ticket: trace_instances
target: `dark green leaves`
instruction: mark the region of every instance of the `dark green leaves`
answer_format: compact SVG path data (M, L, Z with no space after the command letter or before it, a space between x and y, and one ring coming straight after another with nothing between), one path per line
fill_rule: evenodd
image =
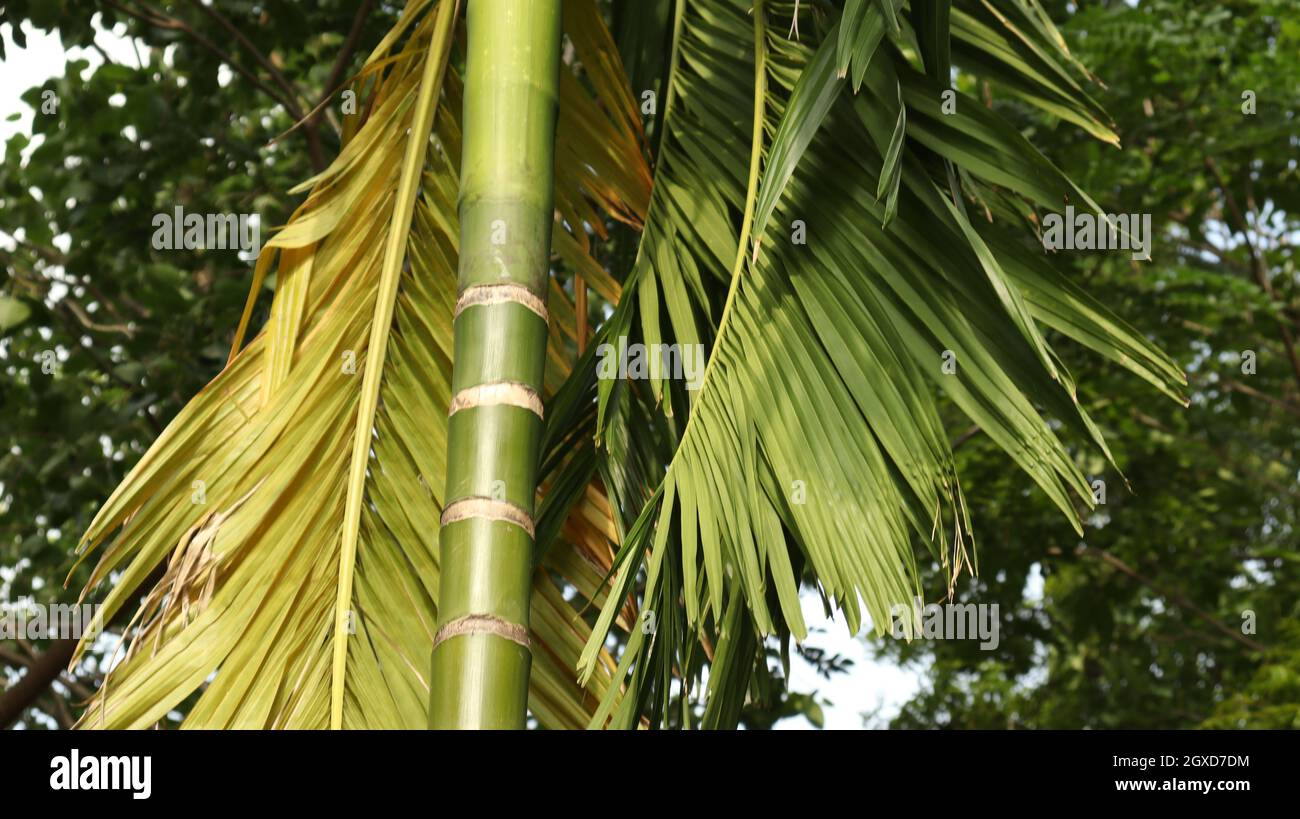
M898 3L849 1L840 20L811 46L787 40L783 21L773 19L767 32L766 92L754 99L747 2L740 0L692 0L684 5L676 73L653 201L631 291L641 307L615 319L648 342L672 338L659 310L668 305L673 335L711 340L708 377L659 444L666 470L647 474L646 498L622 548L615 598L631 588L626 574L645 571L644 605L672 624L651 634L630 633L621 671L651 721L671 711L670 666L693 680L697 645L714 648L705 724L727 724L763 674L743 633L801 637L800 584L809 576L854 632L869 617L876 630L889 628L892 609L917 595L914 547L921 542L938 559L950 588L973 563L973 540L942 414L954 405L1003 449L1076 528L1092 493L1061 434L1080 435L1109 456L1099 430L1076 401L1074 383L1046 342L1038 322L1064 330L1107 355L1132 360L1138 373L1174 393L1178 372L1137 335L1059 282L1022 281L1035 273L966 214L966 199L955 181L1020 202L1005 230L1034 238L1019 216L1037 204L1088 200L997 112L961 97L955 113L941 108L950 85L949 3L913 3L908 20L897 18ZM763 106L766 162L757 189L745 182L752 157L742 148L756 106ZM728 257L752 202L756 252L733 270ZM588 673L613 616L608 602L587 648L583 671ZM628 404L605 420L634 434L642 404ZM663 398L667 413L672 384L626 385ZM839 93L852 71L855 95Z

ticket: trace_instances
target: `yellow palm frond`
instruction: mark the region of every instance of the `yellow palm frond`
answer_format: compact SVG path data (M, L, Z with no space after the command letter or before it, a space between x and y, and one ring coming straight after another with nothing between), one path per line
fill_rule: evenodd
M333 164L301 187L308 197L260 254L229 364L179 414L95 517L79 552L102 551L87 590L111 581L104 612L110 616L163 564L165 572L135 612L117 663L82 718L86 727L146 727L194 696L185 727L424 727L427 703L429 654L437 624L438 536L443 500L457 258L460 81L451 58L458 24L455 0L410 0L396 25L369 57L356 82L371 91ZM582 270L616 297L618 288L589 256L585 225L600 232L601 212L638 226L644 219L650 184L640 134L628 116L632 97L591 0L575 0L573 40L587 83L566 79L563 109L586 112L580 142L557 152L557 206L573 234L556 230L556 251L568 267ZM598 590L613 559L608 503L597 483L587 489L536 573L532 620L534 656L530 707L541 725L583 726L612 682L612 661L584 688L575 683L574 665L591 631L566 599L604 601ZM266 326L245 347L242 342L264 279L274 270L277 284ZM562 344L574 333L570 320L552 340L566 368ZM602 143L600 155L588 155L589 142Z

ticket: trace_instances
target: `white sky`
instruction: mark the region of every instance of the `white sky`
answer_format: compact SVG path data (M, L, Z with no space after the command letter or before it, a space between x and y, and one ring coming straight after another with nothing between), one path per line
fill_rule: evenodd
M801 597L803 614L809 628L820 627L823 633L810 634L804 645L824 649L828 654L838 654L854 662L848 673L833 675L829 682L796 655L792 655L790 689L799 692L817 692L818 698L831 700L831 705L822 704L827 729L855 729L864 727L862 714L879 709L879 714L873 721L873 726L896 715L900 707L918 691L921 681L920 672L891 663L884 663L873 660L865 640L878 638L849 637L844 620L828 620L824 615L820 597L814 593L804 593ZM806 729L811 727L804 719L785 719L776 726L782 729Z
M65 50L57 33L40 32L25 24L23 28L27 41L27 47L21 49L14 43L11 24L4 24L0 29L0 36L4 40L7 59L0 61L0 141L7 140L12 134L20 132L30 135L33 112L19 97L29 89L64 73L67 60L84 58L90 65L84 76L89 76L104 60L95 49L72 48ZM136 57L130 41L120 35L125 32L125 25L120 23L116 28L117 34L101 29L96 22L97 30L96 43L117 62L134 66ZM15 123L6 120L13 113L19 113L20 117Z

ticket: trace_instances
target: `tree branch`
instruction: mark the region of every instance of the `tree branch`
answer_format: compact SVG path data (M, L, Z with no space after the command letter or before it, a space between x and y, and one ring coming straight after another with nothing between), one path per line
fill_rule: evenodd
M8 728L19 719L29 706L36 702L71 661L78 643L76 639L55 640L48 649L29 662L26 675L0 696L0 729Z
M1276 295L1267 274L1264 262L1252 239L1249 226L1215 161L1211 155L1205 155L1204 163L1222 194L1237 228L1242 234L1250 255L1252 268L1256 282L1262 289L1270 301L1276 301ZM1290 329L1287 317L1283 314L1278 316L1278 324L1284 345L1297 385L1300 386L1300 355L1297 355L1294 339Z
M958 436L952 443L950 448L954 452L977 435L983 431L978 425L972 425Z
M0 694L0 730L8 728L21 717L24 712L38 701L51 685L65 674L80 641L76 638L52 640L47 649L24 663L28 669L26 675L12 687ZM135 608L146 593L160 582L165 570L165 564L160 564L140 584L118 610L113 622L119 621L125 613ZM84 690L72 679L65 683L73 693L78 695Z
M269 97L283 107L288 115L296 121L302 118L301 109L291 96L287 97L264 83L254 74L184 21L137 0L145 13L124 6L115 0L101 0L107 6L153 27L179 31L213 54ZM308 144L310 160L315 171L320 172L325 166L323 151L319 142L319 135L312 127L303 131Z
M297 88L252 42L242 31L227 18L219 13L214 6L204 5L200 0L191 0L191 3L229 32L235 39L271 77L293 103L292 109L285 108L297 122L304 118L302 109L296 101L302 99L306 103L306 97ZM304 134L308 142L309 151L314 170L318 172L324 169L325 165L323 152L319 139L319 134L314 119L305 123Z
M1096 558L1154 591L1162 597L1170 600L1180 607L1194 614L1212 626L1221 633L1253 651L1262 652L1266 651L1266 647L1245 635L1223 624L1214 616L1198 606L1182 594L1163 589L1150 579L1108 551L1080 544L1076 549L1076 553Z
M1225 380L1223 385L1227 390L1241 393L1267 402L1296 415L1300 415L1300 407L1279 398L1275 397L1235 380Z
M303 98L302 94L274 64L258 49L241 29L232 23L212 6L206 5L198 0L190 0L192 4L232 35L235 39L268 74L289 98L296 101ZM297 108L299 117L302 108Z
M364 0L359 7L348 33L324 86L322 95L315 108L314 119L319 117L319 109L336 94L343 84L343 74L359 43L366 19L374 3L374 0Z

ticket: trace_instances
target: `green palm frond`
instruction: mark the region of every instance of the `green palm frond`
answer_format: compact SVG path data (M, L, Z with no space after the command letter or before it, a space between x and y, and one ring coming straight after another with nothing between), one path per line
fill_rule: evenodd
M1117 146L1108 117L1086 90L1092 82L1036 0L676 0L654 30L672 33L661 56L653 32L619 39L642 84L665 67L659 113L645 123L597 0L564 0L569 65L560 71L548 336L544 392L531 616L530 711L543 727L736 726L748 697L775 684L765 660L767 644L806 636L799 594L808 582L855 633L868 621L880 633L920 593L916 550L926 548L952 585L976 564L973 531L944 418L960 411L1004 451L1077 530L1093 497L1074 448L1111 452L1048 338L1066 337L1118 363L1176 401L1186 380L1175 364L1052 263L1035 236L1044 211L1098 208L1004 116L1004 97ZM259 257L229 365L178 416L99 512L80 552L101 551L90 588L112 582L107 617L163 567L129 628L130 641L82 720L89 727L147 727L184 703L188 727L423 727L439 587L439 520L444 506L458 260L462 85L456 0L411 0L355 80L365 113L345 121L343 149L331 167L299 188L307 198ZM708 350L701 382L691 385L652 365L647 381L609 376L607 354L628 341ZM275 291L266 325L244 346L263 283L274 271ZM652 12L615 2L614 20L633 26ZM969 94L972 79L997 92L997 108ZM597 308L581 313L590 286Z
M1033 237L1038 209L1096 206L997 112L948 85L949 60L1108 142L1115 136L1068 67L1078 69L1046 16L1033 0L903 3L892 0L850 0L826 21L803 4L802 43L787 38L798 3L737 0L683 0L679 14L662 147L639 255L609 332L634 334L650 344L710 344L707 372L698 393L658 378L649 385L660 409L647 412L634 384L600 383L600 434L609 440L652 426L652 415L673 416L661 453L664 469L624 492L633 521L617 557L613 590L582 656L583 679L596 670L620 600L643 580L642 607L655 613L655 629L632 629L615 678L627 680L631 696L606 699L592 724L668 721L672 697L703 693L705 727L733 725L757 675L766 674L760 639L805 635L798 594L805 570L855 633L865 616L882 633L896 605L908 607L917 590L914 544L923 542L943 562L952 584L973 561L971 528L940 411L941 396L961 410L1010 456L1081 532L1076 504L1092 507L1092 492L1062 436L1066 430L1111 455L1042 330L1047 326L1119 362L1180 401L1183 375L1166 356L1052 267ZM708 691L699 691L707 657Z
M104 545L90 587L114 581L104 609L109 616L161 565L166 572L132 619L131 638L82 720L87 727L146 727L190 699L185 727L423 727L426 723L430 650L437 622L439 516L443 505L457 260L461 82L452 57L459 20L454 0L410 0L395 27L368 58L355 87L370 90L363 121L346 125L344 147L329 169L303 185L308 198L260 255L248 304L229 364L177 417L100 511L82 542L83 558ZM644 220L650 180L633 102L610 38L589 0L573 0L570 33L582 72L564 81L561 107L582 124L568 123L557 152L557 207L574 232L555 231L559 265L585 273L596 289L616 301L620 289L590 257L585 224L603 225L602 213L637 226ZM591 631L566 597L566 589L603 604L600 586L613 558L611 510L599 483L587 481L555 507L556 535L535 578L532 611L534 654L530 709L544 727L585 725L601 697L617 694L612 661L585 686L576 685L573 667ZM576 331L571 306L553 292L552 388L564 384ZM276 290L266 327L246 346L240 345L263 280L274 269Z

